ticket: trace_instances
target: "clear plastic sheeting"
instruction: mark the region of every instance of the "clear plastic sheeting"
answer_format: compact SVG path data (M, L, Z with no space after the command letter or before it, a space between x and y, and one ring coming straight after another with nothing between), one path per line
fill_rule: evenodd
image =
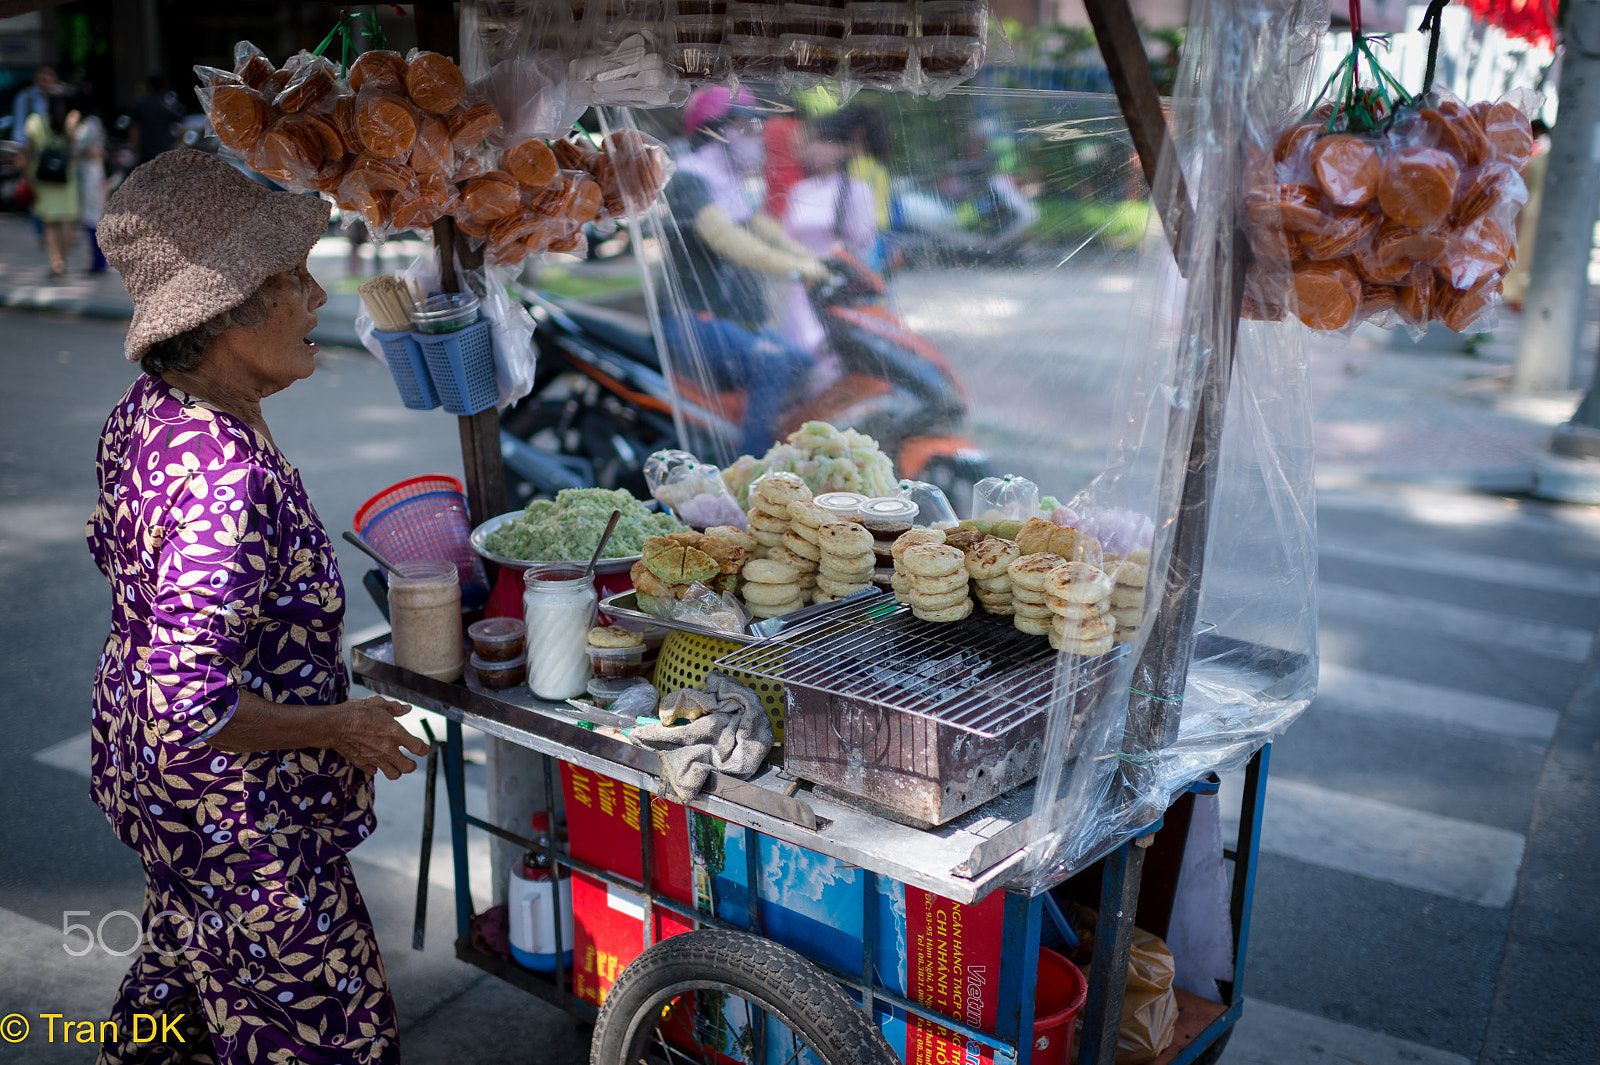
M1306 355L1300 326L1237 321L1236 217L1244 127L1279 124L1304 108L1311 50L1326 14L1316 6L1196 1L1171 122L1175 146L1157 200L1189 204L1177 256L1146 192L1137 158L1114 96L961 88L939 101L864 93L845 107L750 86L717 102L693 97L682 111L606 111L608 125L637 126L670 146L677 170L660 205L634 222L648 276L646 296L685 449L725 470L817 420L872 436L903 479L937 484L965 517L980 481L1009 475L1038 485L1037 516L1101 541L1120 642L1104 657L1058 656L1018 886L1033 891L1060 880L1158 818L1176 793L1209 770L1229 770L1294 719L1315 692L1314 518Z
M1194 7L1171 120L1173 142L1158 178L1157 201L1184 203L1180 167L1188 202L1180 240L1158 225L1147 246L1141 281L1150 332L1129 337L1128 435L1105 476L1081 499L1125 506L1154 498L1155 533L1141 636L1122 665L1122 691L1091 703L1073 688L1070 669L1062 668L1047 728L1046 756L1035 793L1023 882L1035 890L1059 881L1156 820L1179 792L1208 771L1231 771L1296 718L1314 696L1317 672L1315 589L1316 557L1310 404L1304 333L1298 326L1238 321L1234 313L1246 255L1235 228L1245 130L1277 125L1305 105L1312 48L1327 19L1320 5L1267 2L1238 5L1209 0Z

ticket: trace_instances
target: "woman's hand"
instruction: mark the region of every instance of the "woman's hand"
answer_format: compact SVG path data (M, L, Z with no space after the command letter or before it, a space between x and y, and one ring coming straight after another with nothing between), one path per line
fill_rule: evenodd
M408 750L421 758L430 753L429 745L406 730L395 719L409 713L413 707L379 696L372 696L335 705L329 709L339 715L331 747L360 770L371 774L381 770L391 781L416 769L418 765L404 753Z

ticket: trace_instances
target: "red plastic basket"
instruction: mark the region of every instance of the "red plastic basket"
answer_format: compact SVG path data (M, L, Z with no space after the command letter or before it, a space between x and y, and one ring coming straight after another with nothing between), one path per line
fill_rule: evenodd
M406 479L375 494L355 512L353 528L381 554L395 562L423 559L449 559L457 565L465 603L482 602L488 595L489 587L483 564L470 545L471 527L464 487L459 480L449 475L431 474Z

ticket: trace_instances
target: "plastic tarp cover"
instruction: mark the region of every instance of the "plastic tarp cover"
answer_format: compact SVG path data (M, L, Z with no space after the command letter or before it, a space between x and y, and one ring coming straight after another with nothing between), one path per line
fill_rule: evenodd
M1177 792L1208 771L1232 769L1297 717L1316 690L1315 531L1306 348L1300 324L1239 322L1234 312L1236 215L1245 129L1277 126L1304 107L1312 49L1327 17L1319 4L1196 0L1169 122L1174 140L1158 184L1169 193L1181 165L1189 215L1177 256L1149 195L1114 96L964 88L938 101L862 92L842 115L831 102L746 85L730 114L686 132L682 110L604 111L608 126L637 126L671 146L678 170L661 204L633 224L647 269L646 295L685 448L726 469L753 433L748 404L768 368L794 382L765 429L779 440L814 416L873 436L903 477L938 481L964 514L982 476L1013 474L1037 483L1054 520L1100 530L1108 553L1149 548L1148 581L1136 637L1095 659L1060 653L1045 719L1025 855L1010 885L1033 892L1064 878L1155 821ZM877 341L842 350L810 264L845 249L887 278L871 306ZM729 318L758 340L731 363L717 336L684 323Z

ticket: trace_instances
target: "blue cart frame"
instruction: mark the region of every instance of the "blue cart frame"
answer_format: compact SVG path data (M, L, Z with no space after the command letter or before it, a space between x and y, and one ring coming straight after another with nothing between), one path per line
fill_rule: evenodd
M355 649L355 679L377 692L435 710L447 716L446 736L429 760L416 946L421 947L421 920L425 912L436 764L442 764L450 818L458 956L583 1020L594 1020L596 1007L573 994L565 965L548 975L533 972L473 947L469 928L475 916L468 870L468 831L479 829L529 850L542 851L557 871L558 905L570 903L559 895L560 876L573 869L646 899L646 914L656 907L703 927L760 933L752 906L750 928L741 928L659 894L647 873L641 883L574 858L552 840L543 845L467 812L463 727L469 726L540 752L544 756L546 809L555 809L555 762L579 762L639 784L640 825L649 825L652 790L645 752L570 725L557 714L539 714L528 707L456 684L445 685L388 663L386 636ZM852 973L820 966L858 999L870 1016L879 1005L932 1022L994 1051L997 1059L1029 1065L1032 1056L1033 998L1045 897L1006 890L996 1032L989 1033L927 1008L880 984L873 971L876 905L863 905L863 957L861 970ZM1162 826L1159 820L1122 839L1103 841L1104 857L1095 951L1084 1012L1079 1065L1104 1065L1113 1059L1146 850L1141 844ZM1247 762L1236 846L1223 854L1234 861L1230 914L1234 945L1234 979L1221 987L1221 1005L1186 996L1184 1002L1205 1024L1182 1023L1176 1043L1155 1060L1162 1065L1215 1061L1242 1009L1245 965L1270 744L1265 744ZM754 832L762 832L760 811L724 802L708 812ZM890 875L863 867L865 899L874 900L879 877ZM652 869L652 832L641 831L641 870ZM1216 792L1216 780L1209 775L1189 786L1195 793ZM756 883L756 847L747 847L748 883ZM819 835L805 846L829 854L829 840ZM557 960L570 945L561 942L560 920L554 922ZM643 947L652 942L652 922L646 920ZM608 746L624 760L606 764Z

